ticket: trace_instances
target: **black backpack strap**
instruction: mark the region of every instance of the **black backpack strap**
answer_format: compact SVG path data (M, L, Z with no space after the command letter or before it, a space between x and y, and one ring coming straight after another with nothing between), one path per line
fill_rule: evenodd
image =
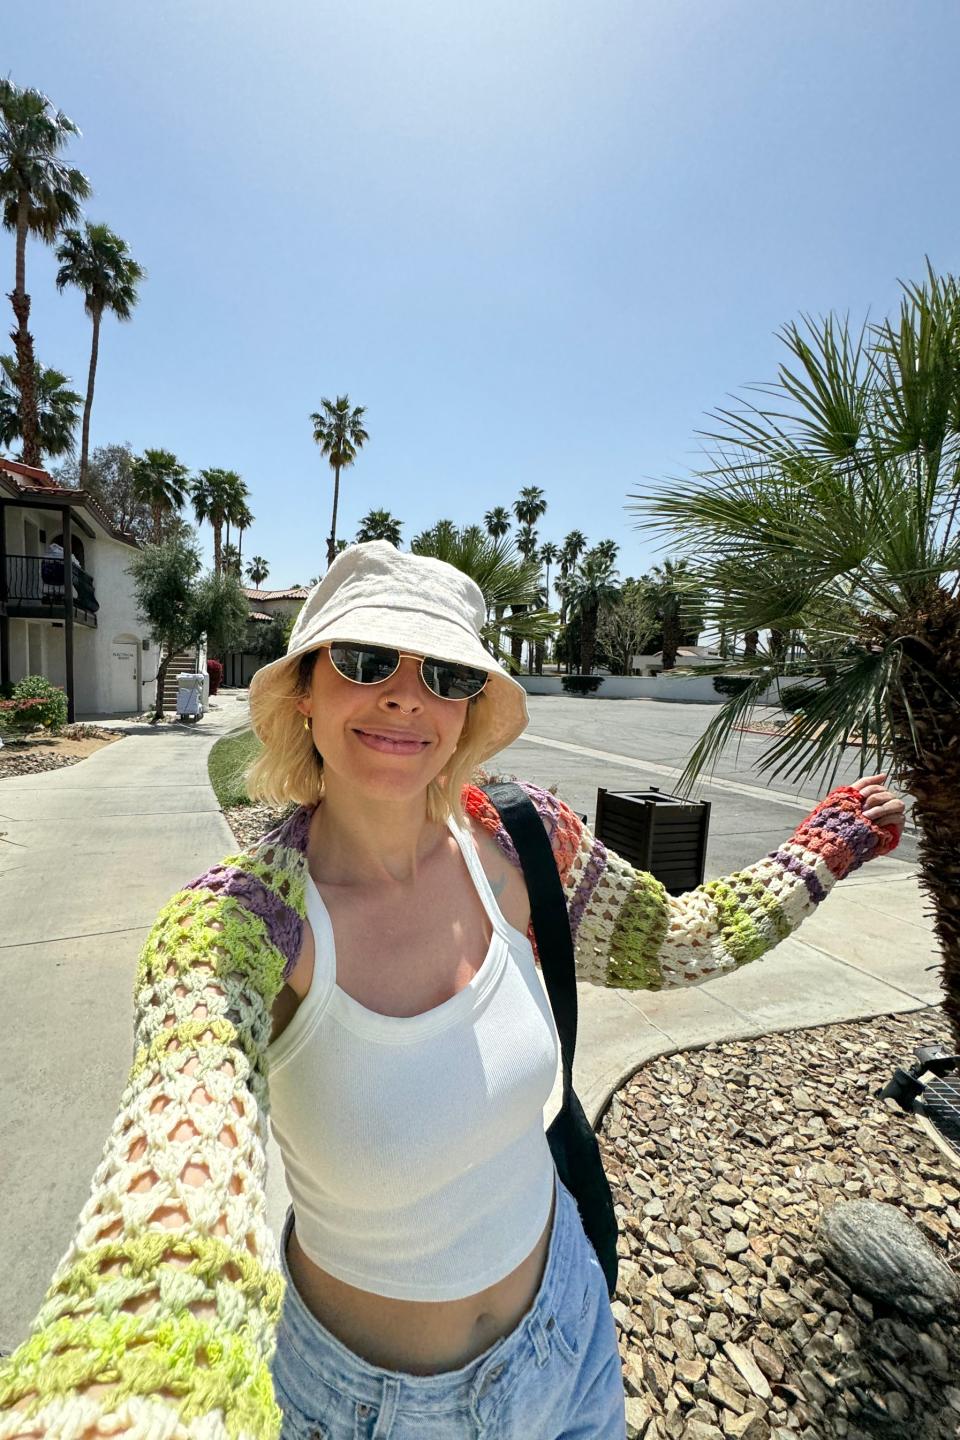
M497 810L513 842L520 860L531 906L531 916L542 970L560 1041L563 1067L563 1106L567 1108L572 1087L572 1072L577 1036L577 996L574 952L565 897L550 842L541 817L529 797L517 783L501 782L480 787Z

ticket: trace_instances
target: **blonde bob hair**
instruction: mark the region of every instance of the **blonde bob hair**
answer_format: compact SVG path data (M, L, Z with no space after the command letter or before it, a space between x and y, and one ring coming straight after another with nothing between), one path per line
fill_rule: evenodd
M291 802L310 806L321 800L324 792L323 761L295 703L309 692L313 671L320 649L313 650L263 676L251 695L250 705L252 725L263 746L243 775L250 800L264 802L282 810ZM462 825L465 819L461 798L462 787L471 781L478 769L481 756L490 751L486 743L491 714L489 694L485 691L467 702L467 712L459 742L444 771L427 785L427 818L444 824L450 814Z

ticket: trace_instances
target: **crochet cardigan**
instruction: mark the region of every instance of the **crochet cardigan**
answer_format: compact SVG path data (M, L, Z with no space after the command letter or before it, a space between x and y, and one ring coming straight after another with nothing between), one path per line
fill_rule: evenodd
M305 913L306 842L313 807L302 807L251 849L228 858L185 886L161 911L141 951L135 982L135 1054L130 1076L78 1225L26 1340L0 1366L0 1439L125 1434L151 1440L266 1440L279 1435L281 1414L274 1397L270 1369L283 1294L277 1243L266 1222L264 1184L268 1083L264 1055L272 1029L271 1006L299 954ZM864 819L859 791L840 787L819 804L779 849L740 872L672 898L658 881L607 850L561 799L525 783L550 836L567 900L579 978L602 985L653 990L699 983L756 959L794 930L844 875L895 846L897 835ZM512 864L520 862L495 810L481 790L467 785L462 796L466 811L489 832Z

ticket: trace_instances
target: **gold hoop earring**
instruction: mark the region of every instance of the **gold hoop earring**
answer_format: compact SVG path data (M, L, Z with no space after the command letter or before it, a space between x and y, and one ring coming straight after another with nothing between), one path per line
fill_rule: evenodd
M304 716L304 730L310 730L311 727L309 717Z

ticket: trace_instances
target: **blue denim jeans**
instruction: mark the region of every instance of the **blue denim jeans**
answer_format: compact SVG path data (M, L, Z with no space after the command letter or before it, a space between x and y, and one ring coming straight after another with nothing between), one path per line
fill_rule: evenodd
M516 1328L462 1368L431 1375L415 1375L379 1367L367 1362L336 1339L309 1311L291 1281L285 1252L293 1221L292 1210L288 1211L281 1243L281 1260L287 1286L272 1370L277 1401L285 1414L281 1440L625 1440L626 1428L622 1373L614 1322L602 1271L584 1231L574 1198L555 1173L556 1205L545 1271L535 1300Z

